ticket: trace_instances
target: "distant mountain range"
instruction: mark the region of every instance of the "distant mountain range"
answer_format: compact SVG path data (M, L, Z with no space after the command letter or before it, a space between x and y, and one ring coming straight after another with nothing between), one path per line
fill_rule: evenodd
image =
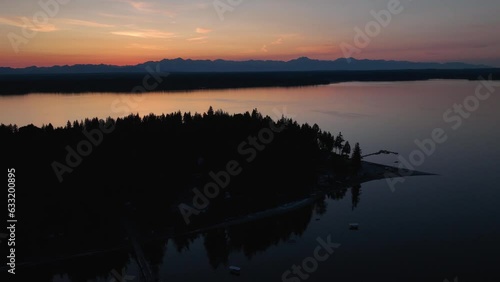
M136 73L145 72L146 67L150 67L156 69L158 65L161 72L271 72L294 71L346 71L389 70L449 69L476 69L493 68L485 65L476 65L457 62L446 63L375 60L360 60L353 58L341 58L334 60L317 60L303 57L289 61L257 60L240 61L220 60L199 60L183 59L179 58L175 59L166 59L159 61L151 61L136 65L126 66L104 65L105 64L94 65L86 64L45 67L33 67L20 68L0 67L0 74L55 74L62 73L66 74L70 73L75 74L106 73Z

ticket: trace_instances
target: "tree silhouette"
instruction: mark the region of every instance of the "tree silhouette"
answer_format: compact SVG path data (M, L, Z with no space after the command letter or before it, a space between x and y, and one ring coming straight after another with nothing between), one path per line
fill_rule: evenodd
M362 151L361 151L359 143L356 143L351 159L352 159L353 168L356 172L360 170L361 166L361 162L362 156L361 158Z
M351 147L348 141L347 141L344 146L342 150L342 155L347 155L348 157L351 153Z
M214 115L214 111L212 107L213 106L210 106L207 112L208 117L209 116L213 116Z
M332 168L336 175L351 173L351 161L332 153L335 141L330 132L320 130L319 126L301 125L292 119L283 117L276 121L255 111L232 115L210 107L207 113L185 113L177 112L159 115L150 114L143 117L133 114L115 119L86 118L82 121L67 122L65 126L54 128L51 123L40 129L33 125L23 126L18 130L16 125L0 125L0 139L5 145L0 148L0 153L7 163L16 163L16 169L31 177L22 178L24 188L18 192L24 203L37 213L21 208L20 215L25 223L19 236L33 252L49 249L54 250L54 256L64 253L78 253L97 248L108 248L123 242L115 238L124 238L118 219L127 205L134 210L132 220L136 220L137 229L147 234L154 230L161 230L166 225L179 232L221 222L229 217L246 215L250 212L257 212L308 197L314 189L312 183L317 183L317 166ZM193 188L199 187L202 192L206 184L214 183L222 187L230 159L236 161L243 172L236 177L232 177L225 188L231 195L232 200L225 200L223 191L212 199L206 211L192 218L188 228L179 212L179 203L193 205ZM271 143L262 142L259 132L270 127L282 129L274 134ZM206 243L214 250L222 249L225 243L217 238L209 238ZM184 242L176 237L175 242L178 249L185 248L192 240ZM90 155L79 153L88 151L81 144L93 144ZM113 125L113 131L103 130L105 124ZM225 261L210 257L213 265ZM344 196L346 192L341 190L334 197ZM51 187L50 193L38 187ZM313 212L309 211L303 227ZM104 240L98 234L108 234ZM88 230L99 231L89 235ZM318 214L324 210L320 204ZM52 239L53 234L62 237ZM268 226L277 226L274 221ZM215 232L215 237L224 235Z
M361 192L361 185L357 185L352 187L351 188L352 206L352 210L354 210L357 206L359 204Z
M183 118L183 122L186 123L191 123L193 119L190 112L186 112L185 114L184 112Z
M343 142L345 141L343 137L341 132L339 132L339 133L335 140L334 146L337 150L338 153L341 154L343 146Z
M331 152L333 151L335 142L333 137L330 132L321 132L321 130L319 130L318 135L318 141L320 149L325 151L327 152ZM314 127L312 128L313 132L315 132Z

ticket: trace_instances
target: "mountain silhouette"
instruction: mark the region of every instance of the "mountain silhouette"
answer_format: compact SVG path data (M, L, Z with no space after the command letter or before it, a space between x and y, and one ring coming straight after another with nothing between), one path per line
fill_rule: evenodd
M366 59L360 60L353 58L341 58L334 60L318 60L305 57L301 57L288 61L264 60L233 61L220 59L214 60L195 60L178 58L174 59L164 59L160 61L150 61L135 65L122 66L99 64L100 65L85 64L69 65L46 67L38 67L34 66L23 68L0 67L0 74L54 74L63 73L68 74L111 73L132 73L145 72L145 68L149 67L153 69L158 67L164 72L273 72L296 71L359 71L382 70L396 70L451 69L472 69L491 68L490 66L469 64L457 62L444 63L428 62L419 62L384 60L370 60Z

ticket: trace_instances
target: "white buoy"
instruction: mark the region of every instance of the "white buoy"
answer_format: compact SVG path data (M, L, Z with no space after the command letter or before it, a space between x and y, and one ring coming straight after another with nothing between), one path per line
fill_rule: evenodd
M241 268L236 266L230 266L229 269L232 274L239 275L241 270Z

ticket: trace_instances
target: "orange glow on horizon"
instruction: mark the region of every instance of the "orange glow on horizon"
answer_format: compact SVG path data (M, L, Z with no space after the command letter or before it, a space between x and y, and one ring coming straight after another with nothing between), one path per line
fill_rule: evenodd
M383 8L372 1L366 0L354 1L341 5L336 1L317 1L313 3L297 1L279 5L272 1L259 1L235 7L220 19L212 4L187 1L88 0L84 1L72 1L60 6L57 13L43 21L34 24L33 15L41 11L36 1L21 5L15 1L7 1L0 12L0 34L7 35L0 42L0 67L17 67L89 64L133 65L149 61L178 58L190 59L256 60L278 60L285 61L301 57L325 60L332 60L347 56L362 59L404 60L415 61L483 63L500 66L500 38L497 31L500 22L495 4L476 5L481 12L480 17L470 12L470 3L453 3L454 9L451 15L448 7L427 2L404 10L405 17L394 17L394 22L381 29L380 34L375 35L365 47L356 46L359 51L353 54L342 54L341 44L355 45L356 28L365 29L366 24L375 20L369 11ZM17 36L18 43L12 41L11 34ZM443 22L443 15L449 15L449 21ZM282 12L285 5L288 12Z

